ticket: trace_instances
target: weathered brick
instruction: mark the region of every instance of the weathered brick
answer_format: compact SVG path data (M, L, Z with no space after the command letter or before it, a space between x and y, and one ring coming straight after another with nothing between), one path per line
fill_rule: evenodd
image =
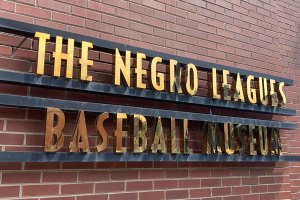
M39 18L50 19L51 17L51 11L46 10L38 8L33 7L31 6L27 6L20 4L16 4L16 12L22 14L32 16Z
M79 194L92 193L93 191L93 184L91 183L80 183L76 184L65 184L61 185L61 193L64 194Z
M59 193L59 185L24 185L22 191L22 196L41 196L58 195Z
M6 184L29 183L39 183L40 181L40 173L31 173L26 172L22 173L3 173L2 176L2 184Z

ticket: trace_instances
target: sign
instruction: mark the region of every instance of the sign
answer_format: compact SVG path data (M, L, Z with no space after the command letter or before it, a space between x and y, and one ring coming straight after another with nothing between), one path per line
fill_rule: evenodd
M8 83L76 90L77 91L103 93L187 104L234 109L281 115L295 115L295 111L284 107L287 102L284 85L290 85L294 82L288 79L230 67L157 52L66 32L10 20L0 19L0 26L18 34L34 36L38 42L37 63L36 74L0 71L0 80ZM114 153L125 155L132 152L131 157L124 160L141 160L133 155L150 152L146 160L165 160L150 155L191 155L192 159L186 160L206 160L201 154L231 155L233 159L236 155L281 155L281 146L279 129L296 129L295 123L217 115L204 113L139 107L43 98L26 96L0 94L0 105L46 109L45 143L44 152L54 152L58 155L62 155L60 151L64 144L65 111L77 111L78 115L72 136L68 144L69 152L95 152L99 155L107 150L108 146L114 146ZM95 82L89 72L93 69L94 61L88 57L91 49L96 50L107 50L114 53L114 85ZM99 113L95 123L95 129L98 133L99 143L95 146L89 145L85 112ZM190 121L199 123L201 128L197 130L202 136L202 150L200 154L191 147L189 125ZM45 69L45 56L48 40L55 41L55 47L51 55L54 61L52 77L44 75ZM207 87L209 97L198 91L202 72L208 73L207 79L211 81ZM74 46L80 47L80 57L78 61L80 68L79 77L74 77ZM105 122L110 119L114 119L114 130L110 134L106 129ZM162 73L159 69L158 65L167 65L167 73ZM143 63L147 60L150 64L149 72L145 69ZM113 144L109 144L109 134L113 137ZM124 129L124 123L130 126L130 131ZM67 45L66 51L62 49L64 40ZM150 128L151 141L146 135ZM149 127L149 120L153 121L154 127ZM115 159L119 159L112 154L106 153ZM92 158L97 162L103 158ZM183 159L183 156L170 159ZM104 161L111 159L104 156ZM167 132L165 127L171 127ZM7 154L7 160L12 155ZM57 159L62 161L64 157Z
M203 125L204 129L205 127L203 149L205 153L219 153L232 154L236 152L242 154L257 155L257 149L261 155L275 154L279 156L281 149L279 133L278 129L270 127L268 136L268 127L250 125L246 126L241 124L235 125L231 123L219 124L215 122L208 122ZM277 83L274 79L267 80L267 78L248 75L244 82L239 73L232 75L229 70L222 70L222 83L223 93L222 98L227 101L231 100L245 102L245 98L243 85L246 85L247 94L246 95L248 102L254 104L259 103L263 105L282 106L286 104L286 97L283 88L284 82ZM135 62L135 69L131 69L131 60L132 58L130 50L125 52L125 59L121 54L117 47L115 50L114 81L114 85L120 86L122 81L127 87L133 86L131 77L133 76L135 80L135 87L141 89L151 88L157 91L165 91L165 86L166 74L157 71L157 64L163 62L162 58L157 56L151 59L150 78L150 86L145 83L143 79L147 78L147 70L143 69L143 62L147 56L143 53L136 52ZM192 96L197 94L198 90L198 69L193 63L189 63L183 68L174 58L167 61L169 68L168 76L169 84L168 92L184 93ZM63 111L56 108L47 108L47 119L45 136L45 152L55 152L62 148L64 141L64 136L62 132L65 120ZM65 78L70 79L74 78L73 73L74 39L68 37L67 53L62 53L62 44L63 38L56 35L55 50L52 54L54 61L54 66L53 77L61 77L61 67L62 60L66 60L66 67ZM87 131L84 111L82 109L78 115L74 131L69 146L70 152L90 152L90 147L88 141ZM133 146L131 150L135 153L140 153L147 150L147 140L146 136L147 126L147 121L144 115L137 114L133 114ZM176 137L175 118L170 118L171 130L171 136L169 153L175 154L180 153L189 154L194 151L188 147L189 141L188 120L183 118L183 129L181 134L183 143L182 147L178 147L178 140ZM116 113L116 126L114 134L115 138L115 152L120 153L128 152L129 147L123 147L122 143L123 138L128 136L127 131L123 131L123 121L130 117L125 113ZM89 48L93 48L93 43L82 41L80 64L80 74L78 78L82 81L92 81L92 76L88 75L88 68L93 67L93 61L88 59L88 52ZM154 133L154 138L151 148L151 153L167 153L167 149L160 115L157 119L157 125ZM50 38L50 34L38 32L34 34L39 41L37 68L37 74L44 75L46 43ZM95 123L97 131L101 139L101 143L94 147L95 151L100 152L104 151L108 146L108 134L104 127L103 122L109 118L109 113L106 112L99 115ZM212 98L221 99L218 89L217 72L216 68L212 68ZM234 79L235 87L233 95L230 95L232 85L227 82L230 75ZM253 86L257 78L259 83L259 100L257 100L257 94L256 90ZM253 136L256 130L259 134L257 139ZM238 137L234 138L236 129ZM53 122L56 116L56 123ZM180 80L184 80L183 84Z

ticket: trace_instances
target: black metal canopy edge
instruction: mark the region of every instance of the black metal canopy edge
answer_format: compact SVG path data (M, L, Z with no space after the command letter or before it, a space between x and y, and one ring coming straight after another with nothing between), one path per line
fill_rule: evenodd
M63 110L76 111L83 110L89 112L96 112L103 113L101 112L116 113L125 113L131 115L135 114L139 114L150 117L156 117L169 118L173 117L177 119L186 119L198 121L212 122L225 123L242 124L247 125L252 124L258 126L264 126L277 128L290 129L296 129L296 124L287 122L274 121L270 120L264 120L245 118L225 116L216 115L199 113L178 111L160 109L148 108L135 107L131 106L115 105L99 103L84 102L68 100L64 100L44 98L36 97L13 95L4 94L0 94L0 105L17 107L34 108L41 108L54 107L59 108Z
M168 153L164 154L142 153L96 153L92 152L88 153L81 153L59 152L52 153L38 152L0 152L0 162L166 162L164 161L171 162L224 162L276 162L293 162L300 161L300 156L291 156L287 155L279 156L271 155L273 156L264 156L260 155L256 156L250 156L234 154L235 155L227 155L217 154L213 155L201 154L172 154Z
M64 88L74 90L105 93L109 94L129 96L143 98L155 99L159 100L177 102L220 107L229 108L259 112L271 113L275 114L288 115L295 115L297 111L278 107L264 106L238 102L219 100L212 99L204 97L196 96L190 96L179 94L175 94L164 92L157 92L150 90L142 90L134 88L121 86L115 87L114 85L95 82L84 82L77 80L73 79L69 80L64 78L57 78L49 76L39 76L35 74L28 73L24 73L8 71L0 70L0 81L12 83L25 84L29 85L59 88Z
M278 82L283 82L287 85L293 85L293 80L289 79L256 72L227 66L219 64L202 61L165 53L158 52L142 48L132 46L118 43L105 40L82 35L59 30L47 27L44 27L17 21L3 18L0 18L0 30L16 33L17 34L33 36L36 31L41 32L49 33L52 37L57 36L61 36L65 39L69 38L73 38L77 42L87 41L93 43L93 45L101 48L110 50L111 51L117 48L121 51L129 50L134 53L139 52L144 53L150 57L154 57L158 56L165 60L169 60L171 58L176 60L180 63L185 64L191 63L195 64L198 68L202 68L208 70L214 67L218 70L226 69L233 73L239 73L244 76L251 75L258 77L263 77L276 80Z

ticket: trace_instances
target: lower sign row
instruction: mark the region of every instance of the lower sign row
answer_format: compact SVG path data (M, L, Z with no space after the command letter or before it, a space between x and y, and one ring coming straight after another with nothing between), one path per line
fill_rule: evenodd
M247 125L226 123L206 122L202 122L203 126L202 149L202 153L211 154L238 154L255 155L259 154L264 155L280 155L281 151L281 145L279 133L279 129L262 126ZM176 118L170 118L170 135L168 136L170 144L166 145L164 130L162 123L161 116L156 119L155 131L152 144L148 148L146 132L147 134L147 120L143 115L137 114L133 114L133 122L132 149L123 145L123 141L124 137L129 137L128 132L123 130L123 124L128 115L124 113L116 113L116 124L114 133L115 139L115 143L114 148L116 153L123 153L129 150L135 153L145 152L151 150L152 153L168 153L178 154L182 153L187 154L192 154L194 150L189 147L190 136L188 128L188 120L183 118L180 136L178 139L176 132ZM45 152L54 152L58 151L63 147L64 141L64 136L63 131L65 124L65 116L62 110L55 108L47 108L47 112L45 134ZM70 152L90 152L85 115L84 111L80 111L78 115L74 130L69 145ZM110 118L110 114L106 112L101 114L97 117L95 125L99 136L100 142L94 148L96 152L102 152L108 148L109 139L108 134L104 126L104 121Z

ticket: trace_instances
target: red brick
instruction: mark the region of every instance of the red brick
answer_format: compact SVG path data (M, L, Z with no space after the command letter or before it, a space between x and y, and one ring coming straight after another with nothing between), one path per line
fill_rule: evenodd
M73 15L68 15L56 12L52 12L52 18L55 22L56 21L69 24L78 26L82 26L83 28L84 24L84 19L79 17L71 16Z
M212 196L226 196L231 195L231 188L229 187L223 187L221 188L212 188Z
M148 169L146 170L140 170L140 175L139 173L140 179L160 179L165 177L165 171L163 170L154 170Z
M79 7L75 6L71 6L71 13L78 16L90 19L95 20L97 21L101 19L101 17L100 13L92 11L88 9L86 9Z
M5 10L13 12L15 7L15 3L11 2L3 1L5 0L0 0L0 8Z
M77 181L77 173L75 172L43 172L43 175L42 182L73 182Z
M260 194L260 199L262 199L267 200L276 199L276 193L267 193L265 194Z
M152 199L159 200L163 200L164 198L164 192L162 191L154 191L152 192L140 192L139 195L139 200L154 200Z
M119 18L107 15L102 15L102 22L107 23L112 25L117 26L128 28L129 28L129 22L130 21Z
M15 20L27 23L33 24L33 20L34 21L32 17L28 17L23 15L13 13L2 11L0 9L0 17L2 18L6 18Z
M0 136L0 144L15 145L22 145L24 142L24 136L23 134L19 134L5 133L1 133Z
M69 184L61 185L61 193L64 194L79 194L92 193L93 191L93 184L91 183L84 183L80 184Z
M40 182L40 178L41 174L37 172L28 173L28 172L21 172L19 173L3 173L2 176L2 184L8 184L25 183L38 183Z
M188 180L178 180L178 187L181 188L199 188L200 186L200 180L198 179L188 179L190 180L186 179Z
M51 17L51 11L46 10L38 8L36 8L31 6L27 6L20 4L16 4L16 12L18 13L27 15L32 16L39 18L50 19Z
M223 200L243 200L243 196L227 196L229 197L224 197Z
M259 199L259 195L257 194L252 194L250 195L243 195L243 200L248 200Z
M101 10L103 12L110 14L115 14L115 12L116 8L113 6L112 6L105 4L93 1L88 1L88 8L94 10L98 11Z
M24 169L27 170L39 170L60 169L60 163L51 162L49 163L45 162L41 163L34 163L26 162L24 166Z
M81 196L77 196L76 200L96 200L94 199L101 200L108 200L108 195L106 194L102 194L104 195L89 195Z
M32 5L35 5L35 0L18 0L18 2L21 2Z
M84 28L82 28L75 26L68 26L68 32L72 32L78 34L92 37L97 38L99 37L99 32L92 30L88 30Z
M220 6L214 4L208 3L207 2L207 7L210 11L211 10L215 12L222 13L223 15L224 11L224 8L223 8Z
M70 12L70 5L63 3L55 1L55 2L51 0L37 0L37 4L39 7L46 8L50 10L54 10L66 13Z
M221 186L221 179L213 178L215 179L201 179L201 187L217 187Z
M12 54L12 48L7 46L0 45L0 55L9 56Z
M54 195L58 195L59 193L59 185L25 185L24 187L23 185L22 195L25 196L43 196Z
M19 197L19 194L20 186L1 186L0 189L0 198L11 197Z
M188 170L166 170L166 178L184 178L188 177Z
M132 191L147 190L152 190L153 188L153 182L151 181L140 181L136 182L127 182L126 187L126 191Z
M30 62L18 60L15 60L10 58L6 58L2 57L4 58L0 58L0 65L1 69L5 69L9 70L18 71L28 72L31 65ZM1 35L0 39L2 37Z
M129 6L129 10L135 12L139 13L143 15L147 15L152 16L154 15L154 10L146 7L145 6L141 6L134 3L130 3Z
M105 171L85 171L87 172L83 171L85 172L79 172L79 176L78 180L81 181L100 181L109 180L109 174Z
M190 196L191 198L210 197L211 195L211 190L210 188L208 189L191 189L190 192Z
M275 178L273 177L259 177L259 183L262 184L271 184L275 182Z
M13 55L15 58L19 58L31 61L36 61L37 57L37 52L35 51L23 49L18 48L13 51ZM47 54L45 57L46 61L47 60L49 60L49 56L48 59L47 58Z
M162 3L156 1L150 0L143 0L143 5L156 9L160 10L165 11L165 5Z
M64 0L65 3L76 5L84 7L87 7L87 0Z
M240 187L232 187L232 194L234 195L241 194L239 195L244 194L249 194L250 192L250 186L244 186Z
M95 190L98 193L107 193L120 192L125 191L125 183L123 182L106 182L104 183L96 183Z
M189 195L189 191L187 190L167 190L166 193L166 199L187 199Z
M41 200L75 200L75 197L51 197L53 198L49 197L51 198L44 198Z
M191 178L198 177L209 177L211 176L211 172L210 170L206 170L196 169L194 170L189 170L189 177L193 177Z
M138 198L138 194L136 193L120 193L118 194L110 194L109 197L110 200L121 200L119 199L126 200L137 200Z
M5 162L1 162L0 165L0 170L21 170L22 164L23 163L17 163L11 162L7 163Z
M28 121L12 120L8 120L7 123L7 130L9 131L26 132L43 132L44 130L44 123L40 121Z
M160 180L158 181L154 181L154 189L172 189L177 188L177 180Z
M103 32L110 33L114 33L114 28L110 25L99 22L92 21L90 20L86 20L86 27L91 29L96 30Z
M151 168L153 167L153 163L151 162L141 162L137 161L139 162L128 162L127 164L127 168Z
M241 179L239 178L233 178L227 177L229 178L223 178L222 181L222 186L237 186L241 185Z
M123 171L112 171L110 175L112 181L113 180L123 180L138 179L138 171L134 170L125 170Z

